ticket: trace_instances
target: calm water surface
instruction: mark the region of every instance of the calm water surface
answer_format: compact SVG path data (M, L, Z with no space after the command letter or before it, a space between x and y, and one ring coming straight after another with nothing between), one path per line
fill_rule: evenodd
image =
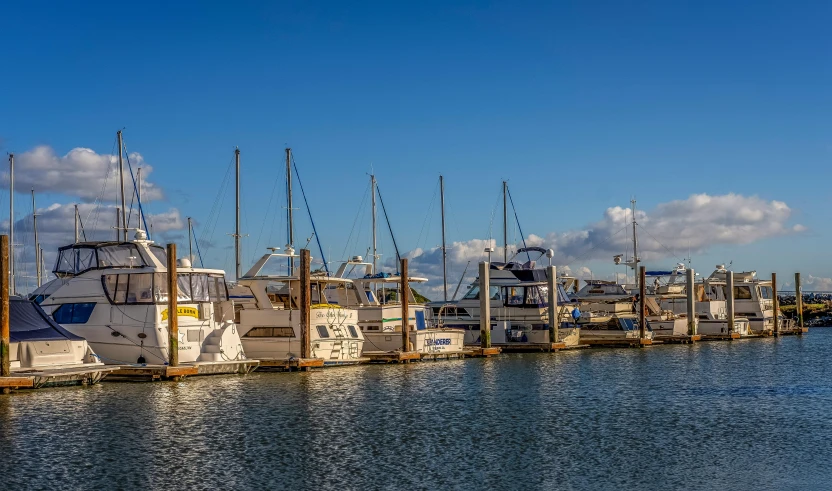
M832 329L813 329L807 336L639 349L593 350L393 366L352 367L305 373L274 373L189 379L179 383L106 383L91 387L35 391L0 397L0 474L4 489L432 489L444 488L565 489L829 489L832 485L832 370Z

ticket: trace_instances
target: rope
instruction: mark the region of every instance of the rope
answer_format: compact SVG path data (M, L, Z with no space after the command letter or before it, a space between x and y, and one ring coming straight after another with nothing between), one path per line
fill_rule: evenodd
M126 148L126 144L124 144L124 151L126 158L134 190L134 199L137 199L140 217L145 231L147 231L148 239L151 239L150 233L147 224L144 212L142 203L140 199L138 199L139 196L138 189L135 177L133 173L131 164L129 159L129 155ZM131 199L131 205L130 209L132 214L133 201ZM130 215L128 215L128 224L130 219Z
M307 210L316 240L323 262L324 267L328 277L330 273L324 252L321 245L320 238L319 234L317 233L315 225L304 189L299 174L293 155L292 162L298 182Z
M380 187L376 186L378 194L380 203L382 207L391 237L395 250L398 263L396 269L398 272L398 266L401 262L401 257L399 251L392 229L388 215L387 215L385 206L380 192Z
M524 235L522 231L513 200L511 195L510 190L507 185L506 187L507 193L514 213L515 219L515 223L516 223L522 239L524 247L527 248ZM531 261L530 255L528 251L526 251L528 261Z

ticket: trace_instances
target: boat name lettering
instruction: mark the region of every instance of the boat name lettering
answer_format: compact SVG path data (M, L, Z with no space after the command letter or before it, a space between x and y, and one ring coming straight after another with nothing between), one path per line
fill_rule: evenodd
M177 316L186 316L195 318L199 318L199 310L194 307L177 307ZM161 320L164 321L168 319L168 309L164 309L161 314Z
M440 339L426 339L425 344L429 346L440 345L448 345L452 344L450 338L442 338Z

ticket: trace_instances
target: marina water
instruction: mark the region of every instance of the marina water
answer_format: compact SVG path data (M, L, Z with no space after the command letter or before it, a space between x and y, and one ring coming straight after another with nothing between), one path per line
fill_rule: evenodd
M359 366L304 373L257 373L247 376L193 378L177 383L105 383L91 387L24 392L0 398L0 469L5 489L61 488L66 489L447 489L451 488L600 489L640 488L657 489L821 489L832 484L832 420L828 417L832 402L832 329L814 329L806 336L631 349L602 349L390 366Z

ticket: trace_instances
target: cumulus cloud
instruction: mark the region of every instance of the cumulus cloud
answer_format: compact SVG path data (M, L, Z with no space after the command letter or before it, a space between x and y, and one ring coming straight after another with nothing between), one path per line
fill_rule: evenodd
M669 257L686 255L689 251L700 252L712 246L747 244L768 238L804 232L806 228L799 224L788 224L792 211L784 202L730 193L725 195L694 194L686 199L659 204L653 211L637 210L636 219L639 225L639 255L642 260L655 260ZM631 228L632 214L628 208L612 207L605 210L601 219L581 229L562 232L553 231L543 236L532 234L526 238L526 245L553 249L555 253L553 261L563 272L582 279L597 278L587 267L571 270L568 265L595 260L611 260L612 256L632 250ZM427 277L430 281L426 290L436 298L441 298L442 282L441 248L427 250L417 249L407 254L411 259L411 274ZM451 244L448 249L449 270L461 272L468 260L474 264L485 259L484 247L492 244L484 240L475 239ZM471 267L466 275L466 283L476 277L476 267ZM502 248L497 248L493 256L494 261L502 260ZM448 279L452 282L458 281L458 277ZM448 289L452 292L455 287L453 283Z
M50 146L39 146L29 151L15 155L15 185L17 189L34 189L39 193L54 193L77 197L86 202L90 202L100 198L106 201L115 201L120 184L118 174L118 159L116 155L99 154L90 149L78 147L71 150L64 156L58 156ZM135 174L141 166L142 202L161 199L163 195L161 189L147 179L154 169L148 165L139 153L129 153L128 158ZM125 185L128 197L133 193L132 181L127 173L127 163L125 159ZM0 174L0 182L7 186L9 182L9 171Z

